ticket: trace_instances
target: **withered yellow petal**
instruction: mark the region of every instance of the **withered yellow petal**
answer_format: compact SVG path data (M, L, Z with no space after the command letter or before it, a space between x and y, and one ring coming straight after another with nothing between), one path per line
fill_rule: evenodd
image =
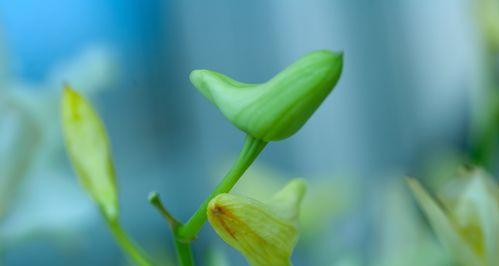
M279 192L275 196L268 204L243 196L228 194L222 194L214 198L208 206L208 220L216 232L224 241L244 255L248 262L253 266L270 265L291 265L290 258L298 238L298 223L297 225L299 207L305 191L305 183L300 180L294 180Z

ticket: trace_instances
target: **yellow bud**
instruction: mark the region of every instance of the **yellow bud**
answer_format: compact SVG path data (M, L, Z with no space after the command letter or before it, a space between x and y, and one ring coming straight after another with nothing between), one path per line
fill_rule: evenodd
M291 265L290 258L298 238L298 221L299 207L306 189L306 183L300 179L295 179L289 183L268 202L264 203L247 197L229 194L221 194L210 201L208 208L208 220L216 232L224 241L244 255L250 265L256 266L265 265Z
M465 265L481 265L496 266L499 261L499 200L497 184L481 170L474 170L457 183L448 184L447 192L439 195L442 200L442 204L437 203L416 180L409 179L408 182L419 204L428 218L436 234L449 251L455 260Z
M118 202L115 173L112 161L108 138L103 123L89 102L83 97L69 87L66 87L63 93L61 105L62 119L62 127L65 140L66 148L72 164L78 176L81 183L93 199L99 206L104 215L111 220L117 219L118 215Z

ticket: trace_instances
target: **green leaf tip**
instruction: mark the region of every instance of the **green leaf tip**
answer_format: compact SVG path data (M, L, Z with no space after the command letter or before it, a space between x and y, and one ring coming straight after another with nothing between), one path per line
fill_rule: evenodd
M193 70L190 76L191 82L205 97L218 107L223 114L237 127L248 134L256 138L267 142L281 140L289 137L295 133L301 128L334 88L342 72L343 60L343 53L324 50L319 50L307 54L263 84L249 84L236 81L222 74L208 70Z
M303 180L292 180L269 201L265 203L243 196L225 193L219 195L210 201L207 212L209 222L218 235L228 244L245 256L250 265L256 266L271 265L291 265L290 259L298 238L298 217L300 205L306 189L306 185Z
M108 139L105 128L98 114L87 100L75 91L67 84L63 90L61 102L62 128L67 152L74 169L79 178L80 182L91 197L99 206L105 217L110 220L117 220L119 213L117 190L115 173Z

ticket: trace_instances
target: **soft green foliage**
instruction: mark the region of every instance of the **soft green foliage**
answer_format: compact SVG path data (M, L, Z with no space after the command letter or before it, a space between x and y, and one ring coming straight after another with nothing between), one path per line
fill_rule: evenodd
M35 159L40 143L40 128L37 122L34 118L30 110L12 100L2 98L5 94L0 94L0 184L0 220L8 213L15 201L18 189L23 183L25 177L28 173Z
M499 51L499 0L477 0L475 4L476 4L476 13L477 19L485 38L485 40L491 49Z
M111 156L110 146L104 125L92 106L86 99L68 87L64 89L61 103L62 125L67 151L80 181L93 199L97 203L108 220L117 220L119 211L116 182L114 168Z
M373 185L371 188L373 195L376 195L376 201L372 203L376 214L373 218L373 229L377 235L382 236L382 240L378 242L370 248L370 265L377 266L434 266L453 265L447 253L430 231L425 221L420 216L419 210L413 203L413 198L405 183L397 174L396 178L390 178L383 182Z
M343 61L343 54L323 50L310 53L294 63L267 82L260 84L253 84L241 83L219 73L208 70L194 70L190 76L190 80L201 93L219 108L224 115L235 125L240 129L255 138L265 141L277 141L291 136L300 129L330 93L340 77Z
M409 179L408 182L419 204L425 213L440 240L449 251L455 260L465 265L472 265L495 266L499 260L499 191L496 183L481 170L473 170L466 176L448 185L446 192L438 195L444 205L439 205L416 180Z
M221 194L210 201L208 209L208 218L210 223L219 236L226 242L244 255L249 263L254 266L269 265L290 265L290 258L298 237L298 217L300 205L306 190L306 183L302 180L296 179L290 182L267 203L262 202L243 196L228 194Z
M80 84L86 95L91 97L106 89L111 88L117 77L115 74L118 67L110 50L100 44L93 44L70 56L56 60L36 81L27 80L25 76L15 75L15 64L9 60L9 50L4 50L5 40L0 28L0 249L2 254L34 236L51 235L51 241L60 241L67 238L68 234L73 234L90 219L95 208L88 198L68 175L65 160L60 160L65 153L60 128L60 116L61 80L71 80L71 84Z

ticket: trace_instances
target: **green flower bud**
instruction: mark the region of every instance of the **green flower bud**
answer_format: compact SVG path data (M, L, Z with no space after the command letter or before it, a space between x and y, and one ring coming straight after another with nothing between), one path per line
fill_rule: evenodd
M291 264L290 259L298 238L298 221L299 207L307 187L303 180L297 179L290 182L267 203L263 203L247 197L229 194L221 194L210 201L207 212L209 222L220 237L227 243L243 254L250 265L256 266L265 265L273 265L278 266Z
M111 155L110 147L106 131L102 122L98 115L89 102L83 97L69 87L66 87L63 93L61 106L62 118L62 128L65 140L66 148L72 164L78 176L81 183L92 198L99 206L106 218L112 221L117 219L119 211L115 173Z
M300 129L329 94L339 79L342 70L343 54L324 50L313 52L303 57L267 82L260 84L253 84L241 83L219 73L208 70L194 70L190 76L190 80L201 93L220 109L223 114L237 127L253 137L267 142L280 140L291 136Z
M419 204L425 213L439 239L448 250L455 260L465 265L472 265L495 266L499 260L499 188L492 178L488 177L485 173L479 170L474 170L457 183L448 184L446 193L438 194L442 204L437 203L416 180L409 179L408 182Z

